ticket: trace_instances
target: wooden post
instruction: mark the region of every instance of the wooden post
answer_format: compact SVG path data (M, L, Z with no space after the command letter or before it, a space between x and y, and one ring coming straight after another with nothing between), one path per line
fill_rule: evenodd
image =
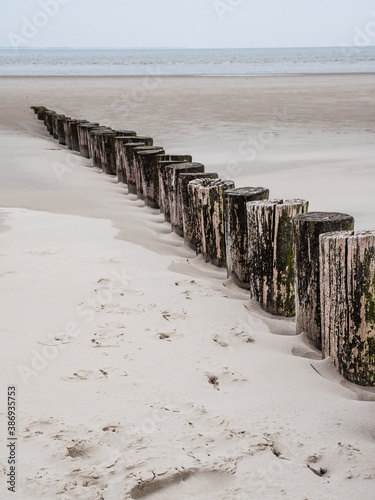
M224 217L224 191L235 188L233 181L228 181L209 179L197 179L190 182L189 187L189 192L192 202L192 209L196 215L195 228L196 232L195 235L197 243L197 253L201 253L206 259L206 261L223 268L226 263Z
M226 263L228 274L228 278L232 275L237 285L248 290L250 283L249 268L249 264L248 229L246 203L251 201L262 200L269 198L269 190L262 187L245 187L228 190L224 192L225 231L226 249Z
M77 125L78 136L80 151L81 155L85 158L89 158L89 132L94 129L98 127L100 125L97 123L93 123L89 122L91 123L81 123Z
M203 164L199 163L188 162L184 163L169 165L165 167L165 173L169 198L170 216L170 221L172 229L175 232L180 236L183 236L183 224L182 205L182 201L179 196L178 185L179 178L182 173L204 173L205 168Z
M103 167L102 161L103 157L103 150L102 152L103 146L102 135L108 132L113 133L114 131L107 127L99 127L101 128L94 129L90 132L90 136L92 139L92 156L93 166L102 169Z
M159 198L160 212L164 214L165 221L170 223L170 213L169 196L168 185L166 177L166 167L170 165L182 163L191 162L192 161L192 157L188 155L160 155L158 162L159 188Z
M101 152L101 162L103 171L107 174L112 175L116 175L116 169L117 171L116 162L115 141L118 134L116 131L106 131L100 134L101 146L100 148ZM135 132L128 131L130 136L131 133L135 134Z
M140 161L139 152L145 151L149 151L154 153L157 155L165 153L164 148L157 146L141 146L139 145L132 149L133 155L132 163L134 172L135 184L132 188L138 199L144 199L144 195L143 190L141 174L141 166ZM129 188L129 181L128 183L128 190Z
M112 130L105 126L99 126L94 128L88 132L88 150L89 158L91 158L93 162L93 166L97 166L97 165L100 161L100 155L98 137L101 131L106 130Z
M47 112L48 110L48 109L44 107L40 107L37 112L38 121L39 120L40 120L44 121L45 117L46 110Z
M360 232L341 232L327 233L320 236L320 278L321 300L322 338L323 357L331 356L341 375L350 381L359 385L375 387L375 231L362 231Z
M136 154L138 170L140 174L141 182L141 191L140 198L143 196L146 206L153 208L160 208L159 201L159 184L158 161L160 155L164 155L165 151L161 149L154 150L135 148Z
M113 158L111 154L112 145L114 145L116 134L115 130L103 130L98 136L99 147L98 148L100 156L100 164L102 169L104 173L111 174L114 166Z
M354 229L354 219L350 215L338 213L318 212L313 212L301 215L297 215L293 220L294 230L294 252L296 283L296 292L297 334L305 332L307 336L313 343L316 348L321 349L322 338L321 323L320 284L319 245L319 236L324 233L336 231L349 231Z
M59 122L65 123L63 121L65 117L65 115L61 114L54 114L52 118L53 134L52 134L55 139L58 140L59 138ZM64 141L65 139L65 131L64 133Z
M42 106L31 106L31 109L33 109L35 114L37 114L41 111L46 111L47 109L46 107Z
M125 166L125 158L124 145L131 143L138 143L139 146L146 145L145 139L151 147L153 144L153 139L149 137L139 136L118 136L115 141L116 157L116 165L118 181L125 184L127 183L126 171Z
M31 109L33 109L35 114L37 114L37 116L39 120L43 120L44 119L44 115L47 110L48 110L46 107L42 106L32 106Z
M49 110L45 112L44 118L44 122L47 128L48 133L51 135L53 135L53 116L56 114L55 111Z
M183 234L185 243L193 249L196 250L196 245L194 227L194 221L195 215L189 193L189 184L192 180L205 178L208 179L218 179L218 173L184 173L186 172L180 174L178 181L178 194L181 206L182 206Z
M306 213L308 209L308 202L304 200L285 200L276 199L270 200L247 202L249 259L249 275L250 297L256 299L264 310L272 314L289 317L295 316L295 286L293 240L293 216Z
M64 122L65 137L65 141L68 148L79 153L80 151L78 135L78 124L85 123L90 123L86 120L66 119Z
M133 141L129 143L122 144L123 158L126 180L128 188L128 194L137 194L136 173L136 167L134 163L134 148L142 146L153 147L153 139L151 138L143 137L141 142Z
M57 115L57 137L60 145L66 145L65 128L65 124L68 119L70 119L70 117L66 117L65 115Z

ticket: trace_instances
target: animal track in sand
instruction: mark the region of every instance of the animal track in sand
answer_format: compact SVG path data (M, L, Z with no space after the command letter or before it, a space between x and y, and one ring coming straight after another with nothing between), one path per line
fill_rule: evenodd
M172 312L167 310L163 311L161 311L161 314L164 320L168 321L182 319L186 319L187 315L187 310L183 309L182 310L181 312Z
M109 330L100 330L94 334L91 340L91 347L97 348L120 347L120 342L126 333L123 331L119 333L114 330Z
M74 373L70 376L63 377L63 380L72 381L94 380L96 379L100 380L107 379L115 377L126 377L129 375L123 370L119 370L111 368L104 369L100 369L96 371L88 370L80 370Z
M232 383L249 383L249 380L245 377L241 375L238 375L231 371L228 367L224 367L219 375L209 372L205 374L208 379L208 381L216 390L220 391L219 385L219 381L227 382Z
M229 348L234 347L236 343L240 342L241 344L244 343L250 344L255 342L254 338L249 334L242 330L236 328L232 328L229 333L225 335L221 334L221 335L218 334L213 337L214 342L221 347L225 348Z

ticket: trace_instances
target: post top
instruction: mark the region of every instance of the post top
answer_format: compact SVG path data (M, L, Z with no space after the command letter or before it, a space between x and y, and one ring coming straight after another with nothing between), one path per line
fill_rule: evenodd
M224 194L227 196L235 197L236 196L244 196L242 197L251 196L249 197L256 195L256 194L269 193L269 189L262 187L238 187L240 188L235 188L226 190Z
M196 168L204 168L204 165L200 163L194 162L182 162L178 163L173 163L166 165L166 170L174 169L177 170L182 170Z
M342 221L354 221L354 218L348 214L331 212L308 212L308 213L296 215L294 218L295 221L303 221L315 223L325 222L331 221L329 222Z

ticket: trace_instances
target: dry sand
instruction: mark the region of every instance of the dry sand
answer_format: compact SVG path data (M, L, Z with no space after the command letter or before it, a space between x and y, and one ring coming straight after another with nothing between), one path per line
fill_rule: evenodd
M226 272L204 263L172 233L160 214L125 193L127 189L51 139L28 107L40 104L78 118L85 118L118 128L128 128L152 137L170 153L192 154L194 160L236 182L236 186L261 185L270 188L272 197L303 197L310 200L312 210L334 210L354 214L358 229L374 229L374 75L318 75L310 76L255 78L0 78L0 102L0 282L2 354L0 366L3 424L0 457L3 472L0 498L82 500L160 499L249 500L284 498L290 500L373 499L375 488L375 391L350 384L300 336L294 336L294 321L272 317L259 310L246 294L226 279ZM6 494L6 471L5 414L6 386L18 385L18 494Z

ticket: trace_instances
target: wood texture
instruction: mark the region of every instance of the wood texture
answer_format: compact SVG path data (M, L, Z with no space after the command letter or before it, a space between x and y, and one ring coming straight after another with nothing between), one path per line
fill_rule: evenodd
M196 251L204 256L206 261L220 267L224 267L226 263L225 232L224 225L224 191L235 188L233 181L224 181L220 179L209 179L197 179L190 182L189 187L189 191L192 201L192 211L195 216L193 237L196 241Z
M170 222L170 214L169 191L169 187L166 176L166 167L170 165L191 162L192 158L188 155L160 155L158 162L159 188L159 198L160 212L164 214L165 221Z
M116 171L119 183L127 183L126 171L125 166L125 158L124 145L131 143L138 143L139 146L143 145L152 146L153 144L153 139L149 137L139 136L120 136L116 137L115 143L116 161Z
M294 253L296 286L296 325L297 334L305 332L307 336L313 343L316 348L322 349L321 315L320 286L320 263L319 254L320 250L319 237L322 234L334 231L349 231L354 229L354 219L350 215L338 213L320 212L312 212L302 215L297 215L293 220Z
M186 172L180 174L178 182L178 189L180 202L182 207L183 234L185 243L196 251L196 246L193 235L194 233L194 220L195 214L189 192L189 183L196 179L218 179L218 173L184 173Z
M354 383L365 386L375 386L375 231L363 231L361 232L337 232L325 234L320 237L320 276L321 298L322 337L323 356L332 358L338 370L345 378Z
M139 146L133 149L133 166L135 182L135 188L133 185L134 194L137 194L137 198L143 200L144 196L142 180L142 166L141 161L142 159L139 155L140 152L144 152L148 151L151 155L151 160L155 154L154 160L156 160L157 156L165 153L164 148L157 146ZM144 169L152 168L152 161L150 166L146 155L145 157L145 161L147 164Z
M228 190L224 192L225 230L226 252L226 263L228 274L228 278L232 276L237 284L243 288L248 289L250 280L249 273L249 266L248 257L249 259L247 216L246 203L252 201L267 199L269 196L269 190L262 187L245 187Z
M284 200L275 199L247 203L249 244L249 273L250 295L259 302L262 308L272 314L282 316L291 317L295 316L295 286L293 240L293 217L298 214L306 213L308 209L308 202L304 200Z

